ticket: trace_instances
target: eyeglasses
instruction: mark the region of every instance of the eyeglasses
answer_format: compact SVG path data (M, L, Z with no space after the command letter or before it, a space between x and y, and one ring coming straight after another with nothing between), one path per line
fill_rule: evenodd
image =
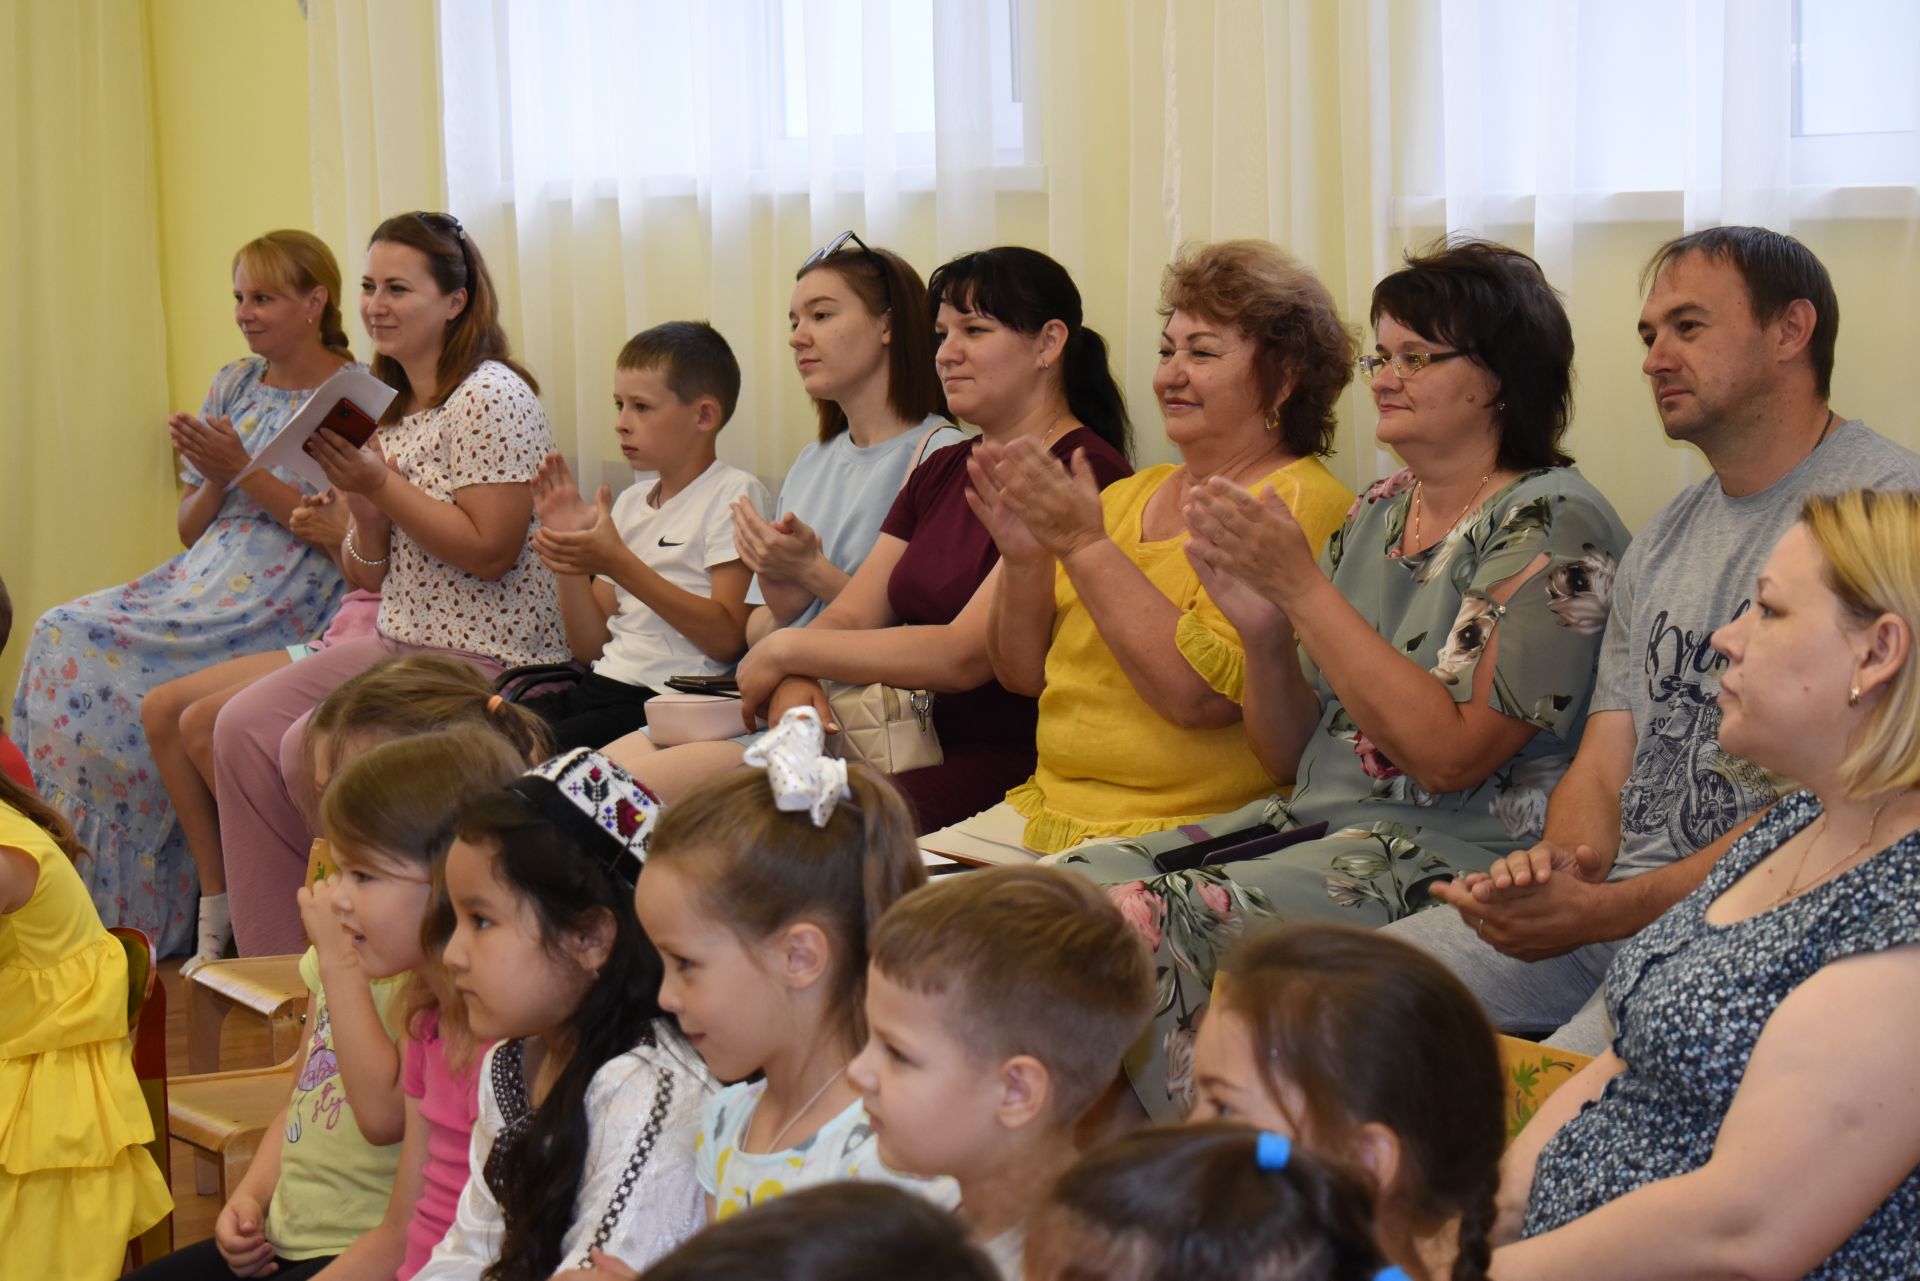
M1412 377L1430 365L1473 354L1466 349L1430 353L1404 353L1387 356L1361 355L1355 361L1357 371L1363 380L1371 382L1383 368L1391 365L1397 377L1404 380Z
M891 284L886 262L853 231L849 229L841 233L825 245L813 252L802 265L797 275L803 275L837 254L851 242L873 265L877 273L887 300L888 309L891 310Z

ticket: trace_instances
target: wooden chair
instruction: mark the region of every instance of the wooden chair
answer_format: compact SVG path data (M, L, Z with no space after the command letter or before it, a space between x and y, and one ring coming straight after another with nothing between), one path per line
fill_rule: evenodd
M196 1151L196 1190L203 1195L217 1192L222 1205L245 1173L268 1127L289 1099L299 1058L297 1051L282 1062L271 1067L172 1078L169 1082L167 1109L169 1138Z
M133 1067L152 1120L154 1137L146 1146L164 1176L168 1170L165 988L158 980L157 958L150 937L136 928L120 926L108 930L126 952L128 980L128 1023ZM129 1243L129 1263L134 1268L170 1253L173 1245L172 1217L171 1213Z
M1548 1097L1593 1060L1590 1056L1505 1035L1498 1035L1497 1042L1506 1100L1507 1137L1510 1141L1518 1135Z
M307 990L299 974L300 955L239 958L206 962L188 976L188 1066L193 1075L212 1073L221 1070L221 1035L227 1014L239 1010L263 1019L268 1025L268 1064L280 1062L299 1047ZM335 872L326 841L317 838L311 845L305 884L311 885Z
M224 1203L227 1188L250 1161L260 1135L290 1088L287 1078L301 1044L308 991L299 973L300 956L296 955L238 958L207 962L188 977L188 1077L175 1078L175 1087L188 1090L188 1100L178 1111L169 1105L169 1116L175 1120L174 1137L196 1149L196 1190L204 1196L218 1189ZM221 1036L226 1017L237 1010L262 1018L268 1025L268 1066L221 1072ZM336 871L326 841L317 838L311 845L304 883L311 886ZM279 1081L277 1100L262 1116L258 1110L262 1097L272 1091L258 1084L264 1072ZM209 1094L202 1083L234 1081L234 1099L221 1098L217 1084ZM231 1131L254 1117L250 1142Z

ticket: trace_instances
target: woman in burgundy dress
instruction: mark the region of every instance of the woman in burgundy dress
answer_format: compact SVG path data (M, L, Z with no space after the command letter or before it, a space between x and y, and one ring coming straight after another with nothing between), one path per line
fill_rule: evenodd
M1101 486L1131 473L1125 401L1108 368L1105 341L1083 323L1080 294L1065 269L1043 253L1020 247L999 247L960 256L936 270L928 283L936 321L936 363L952 414L980 430L979 438L939 451L915 469L883 524L879 540L841 594L807 626L777 632L750 651L737 673L744 702L774 722L791 706L813 704L832 725L821 679L931 690L944 763L894 776L924 832L940 828L996 803L1033 771L1036 703L996 684L987 651L987 620L998 551L967 503L967 462L979 442L1033 437L1065 464L1089 470Z

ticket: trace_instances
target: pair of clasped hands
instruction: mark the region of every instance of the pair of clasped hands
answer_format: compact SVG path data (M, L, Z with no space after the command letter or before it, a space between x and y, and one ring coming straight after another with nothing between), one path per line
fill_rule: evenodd
M1220 474L1190 485L1178 471L1166 483L1186 486L1179 505L1187 536L1184 551L1208 595L1243 636L1261 635L1288 624L1286 614L1298 586L1318 578L1317 562L1307 538L1290 509L1270 484L1254 494ZM968 505L993 537L1003 559L1013 566L1035 568L1052 559L1064 564L1108 540L1098 484L1081 450L1066 467L1036 440L1023 437L1007 443L982 442L969 459Z
M325 429L309 442L308 451L326 473L334 488L323 494L299 494L286 522L291 532L308 544L331 553L339 547L346 534L349 516L340 496L346 493L370 494L383 483L389 470L375 438L361 449ZM171 442L184 461L200 473L206 484L226 487L253 461L228 416L200 416L180 411L170 416L168 426Z

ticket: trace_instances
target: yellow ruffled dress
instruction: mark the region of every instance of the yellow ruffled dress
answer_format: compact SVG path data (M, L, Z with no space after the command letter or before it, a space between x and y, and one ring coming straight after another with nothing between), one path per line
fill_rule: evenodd
M121 946L104 928L75 867L42 829L11 808L0 804L0 845L24 851L40 865L36 886L27 904L0 919L0 1247L5 1275L26 1278L108 1279L119 1276L127 1243L173 1209L166 1181L144 1146L155 1134L132 1064L127 1021L127 965Z

